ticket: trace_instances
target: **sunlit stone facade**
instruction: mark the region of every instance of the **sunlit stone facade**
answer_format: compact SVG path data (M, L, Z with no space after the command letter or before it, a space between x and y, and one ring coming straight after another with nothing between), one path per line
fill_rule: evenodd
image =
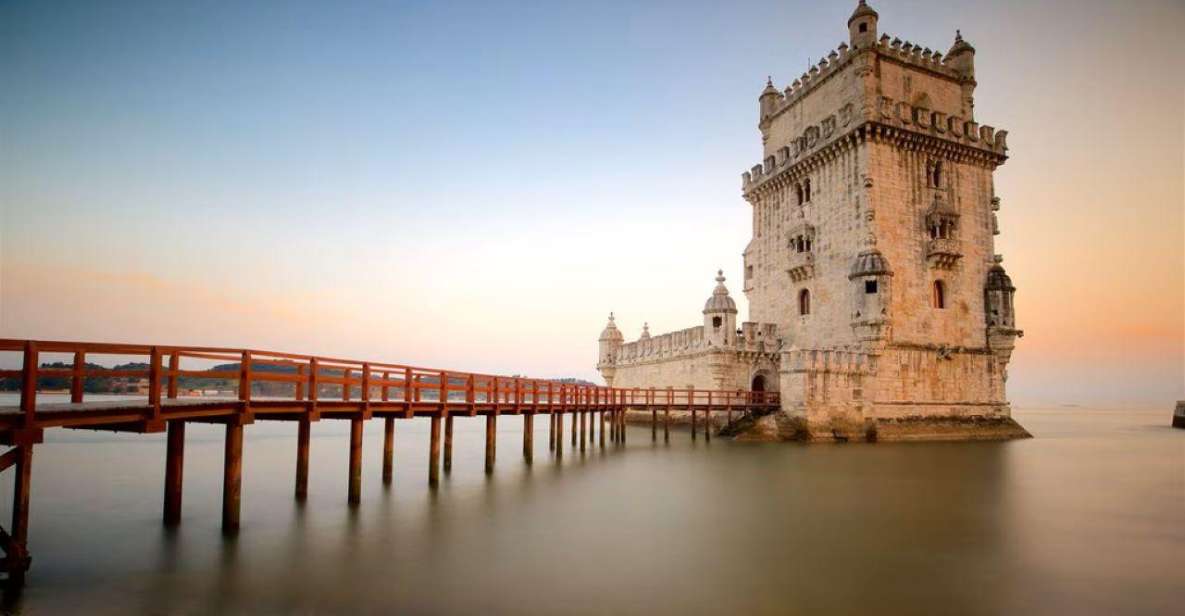
M750 303L750 321L736 328L736 310L721 277L703 312L703 326L626 343L611 319L600 340L599 370L610 385L625 387L761 388L781 391L783 411L760 419L749 435L766 438L832 440L1006 438L1028 434L1012 420L1005 390L1006 370L1016 337L1012 284L993 249L1000 201L994 192L993 171L1006 160L1007 132L978 124L974 116L975 50L958 35L946 55L878 33L878 13L861 1L848 22L849 39L782 91L769 82L758 98L763 160L743 174L743 195L752 207L752 238L743 253L744 291Z

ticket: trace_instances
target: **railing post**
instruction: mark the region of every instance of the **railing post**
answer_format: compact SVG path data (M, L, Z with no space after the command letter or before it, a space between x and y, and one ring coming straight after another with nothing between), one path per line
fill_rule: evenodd
M704 415L705 431L704 435L705 437L705 442L710 442L711 436L711 422L712 415L711 415L713 403L713 393L710 389L708 392L708 400Z
M152 410L152 420L159 420L161 412L161 354L159 348L154 346L150 350L150 358L148 379L149 381L148 402Z
M664 412L664 443L669 443L670 433L670 413L674 398L674 391L672 386L668 386L667 391L667 403Z
M82 351L75 351L73 361L73 368L71 384L71 403L81 403L83 400L84 384L85 366L85 353Z
M448 373L441 369L440 374L440 409L447 412L448 408Z
M362 369L361 388L361 398L365 410L369 410L370 393L371 371L368 363L363 363Z
M555 425L554 402L554 390L552 381L547 381L547 408L549 420L548 434L549 444L549 451L555 451Z
M348 368L344 368L342 376L343 380L342 387L342 392L341 401L349 401L351 396L351 376L352 370Z
M178 351L174 350L170 355L167 380L168 385L166 394L169 399L175 399L178 397L180 361L180 355Z
M252 378L251 355L250 351L243 351L241 355L239 387L238 396L239 401L244 403L243 410L245 411L251 400L251 386Z
M32 341L27 341L23 350L22 381L20 405L26 427L31 427L34 421L38 382L38 370L39 354L36 344Z
M380 389L381 395L381 401L385 402L389 401L389 384L390 372L385 370L382 374L382 379L383 383Z

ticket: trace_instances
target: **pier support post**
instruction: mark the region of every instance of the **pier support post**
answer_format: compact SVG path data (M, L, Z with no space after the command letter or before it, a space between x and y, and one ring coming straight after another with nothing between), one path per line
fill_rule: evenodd
M574 410L571 415L571 443L574 452L577 444L578 416L580 414L579 411Z
M562 458L563 452L563 425L564 421L562 412L555 416L555 426L556 430L555 447L555 453L557 458Z
M362 465L361 456L364 420L360 417L355 417L350 420L349 472L348 481L348 505L356 506L361 502Z
M619 413L620 419L620 424L619 429L620 441L623 446L626 442L626 410L624 409Z
M710 442L711 438L711 414L710 410L705 410L704 415L704 434L705 442Z
M384 485L391 485L393 478L393 459L394 437L394 418L389 416L384 419L384 441L383 450L382 481Z
M448 415L445 420L444 435L443 469L446 475L451 473L452 463L454 425L454 419L452 415Z
M309 469L309 459L311 428L311 421L307 417L299 419L298 426L295 491L295 498L299 501L303 501L307 498Z
M435 415L430 418L430 436L429 459L428 472L429 470L429 486L434 488L439 485L440 462L440 445L441 419L440 415Z
M243 425L235 420L226 424L224 456L224 475L222 521L222 529L224 533L232 534L238 531L240 524L240 511L242 455Z
M167 442L164 495L164 508L163 515L165 525L172 526L179 524L181 517L184 449L185 422L181 421L169 421L167 427Z
M598 433L599 435L599 444L602 449L605 444L605 424L604 411L599 411L597 421L599 425Z
M496 429L497 415L494 411L486 417L485 444L485 470L486 474L492 474L494 469L496 450Z
M555 416L554 412L549 412L548 415L549 420L548 433L549 451L555 451Z
M668 405L668 408L664 409L663 416L664 443L669 443L670 437L670 409Z
M697 412L693 407L691 411L691 435L693 441L697 440L697 433L698 429L697 418Z
M5 556L3 560L4 569L7 574L7 583L9 587L18 588L23 586L27 570L31 561L28 555L27 543L30 499L32 442L15 444L16 459L13 464L15 473L13 488L12 514L10 532L4 550Z
M652 438L652 442L657 442L657 409L652 408L651 411L652 415L651 418Z
M535 415L533 412L524 414L523 451L524 459L528 465L532 463L533 459L533 429L535 421Z
M580 444L580 451L584 452L586 448L586 438L587 416L587 412L582 411L578 413L580 417L580 432L579 436Z

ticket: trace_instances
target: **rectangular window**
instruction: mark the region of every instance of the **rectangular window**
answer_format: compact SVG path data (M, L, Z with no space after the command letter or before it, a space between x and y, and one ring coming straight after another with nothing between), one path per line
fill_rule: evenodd
M865 280L865 294L876 294L878 291L878 282L875 280Z

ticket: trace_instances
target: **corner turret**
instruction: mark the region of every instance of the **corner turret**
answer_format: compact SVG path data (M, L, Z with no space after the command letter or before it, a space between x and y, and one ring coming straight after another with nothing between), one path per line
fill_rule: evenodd
M614 314L610 312L608 321L599 338L599 354L597 368L605 379L607 385L612 386L616 364L616 356L624 341L624 337L620 330L616 327Z
M860 0L857 7L848 21L848 25L850 33L850 44L853 49L860 49L875 46L877 39L878 13L866 4L865 0Z
M722 270L718 270L718 275L715 279L717 283L712 295L707 301L703 311L705 336L710 343L715 346L727 346L735 341L737 307L734 300L730 297L728 289L724 285L725 279Z
M776 110L781 94L772 83L772 77L767 77L767 83L759 98L760 112L759 114L762 121L769 116Z

